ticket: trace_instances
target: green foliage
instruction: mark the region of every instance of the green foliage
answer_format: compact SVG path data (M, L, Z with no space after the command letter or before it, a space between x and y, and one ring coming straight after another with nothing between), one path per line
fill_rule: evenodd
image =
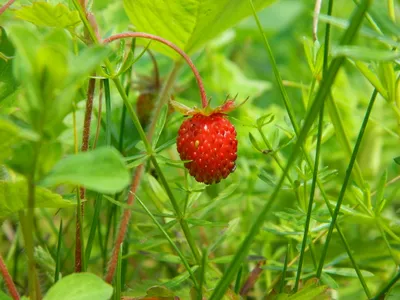
M6 32L4 28L0 26L0 102L10 95L15 91L17 87L17 83L12 73L12 57L15 51L13 46L9 40Z
M94 150L69 156L59 161L45 178L41 181L41 185L46 186L53 186L65 183L82 186L101 193L113 193L118 192L125 188L129 183L130 179L128 171L120 154L114 149L106 147L102 147Z
M248 4L244 1L237 0L233 1L229 0L222 0L217 2L210 0L194 0L188 1L180 0L169 3L165 2L159 3L151 2L143 0L139 1L128 0L124 0L124 6L127 14L138 31L146 32L158 35L172 42L189 54L199 50L205 43L251 14L251 10ZM175 59L179 56L170 49L163 46L153 45L155 49ZM274 1L269 0L267 1L255 1L256 9L261 9Z
M244 298L265 299L364 299L396 299L398 292L400 255L399 180L400 93L398 2L382 1L363 1L332 0L323 2L316 39L312 35L314 2L290 0L270 1L242 1L180 0L158 1L129 0L112 2L105 0L88 1L84 10L77 1L55 1L16 2L1 16L0 41L0 217L2 223L0 251L19 292L33 300L39 285L45 299L156 299L235 299ZM188 53L202 76L207 94L214 108L226 99L249 100L228 114L237 131L238 155L234 172L218 184L204 185L192 179L176 151L176 134L185 116L171 111L167 103L171 99L181 107L199 106L199 90L192 72L174 51L153 40L125 38L103 46L101 41L114 34L131 30L156 34L176 44ZM139 125L135 107L139 94L155 94L154 122L144 128ZM79 234L83 245L82 273L74 273L78 268ZM109 285L101 280L115 263L115 273ZM88 90L88 81L96 83L92 102ZM81 140L88 140L88 152L82 152ZM80 200L81 188L85 188L85 198ZM82 123L90 116L90 127ZM40 280L35 284L35 269ZM0 290L1 299L9 297ZM0 289L6 287L0 277Z
M64 300L62 299L85 300L94 299L105 300L110 299L114 288L95 275L90 273L75 273L67 276L63 278L54 285L48 292L44 298L44 300Z
M0 181L0 219L3 219L24 209L28 208L27 200L28 198L28 187L26 182L21 180L21 181L12 182L8 181ZM57 208L70 207L75 205L75 203L63 199L60 195L56 194L45 188L41 187L37 187L35 191L35 208Z
M26 5L15 11L15 16L20 19L30 22L38 26L46 26L60 28L65 28L71 30L75 28L80 22L79 15L77 11L71 11L68 7L61 3L56 4L52 4L47 2L43 2L37 1L30 5Z

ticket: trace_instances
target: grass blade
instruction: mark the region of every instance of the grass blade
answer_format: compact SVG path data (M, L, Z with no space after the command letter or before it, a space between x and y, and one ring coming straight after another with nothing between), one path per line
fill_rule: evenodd
M360 130L348 167L346 171L346 175L342 186L332 218L329 229L320 260L316 276L320 278L322 271L325 259L334 228L340 209L350 178L351 174L358 152L365 130L368 123L370 114L374 105L377 94L377 90L375 89L371 97L364 119L362 124ZM365 282L362 282L363 286L368 298L370 298L370 294L369 290Z
M298 140L294 146L293 151L287 163L287 165L269 200L264 206L249 231L249 232L237 251L224 275L220 280L211 297L210 300L222 299L223 296L234 276L237 272L253 241L264 221L267 214L271 208L278 195L285 178L301 147L311 127L319 112L324 101L330 93L330 89L340 68L344 62L344 58L335 58L332 62L321 84L314 101L305 119L303 127L298 137ZM341 45L350 44L354 38L360 26L364 16L371 2L370 0L364 0L357 8L351 19L351 24L345 33L341 41ZM252 7L255 19L258 20L258 26L261 27L259 20L251 0L249 0Z
M168 241L172 247L177 253L188 272L193 281L194 284L199 291L199 286L197 281L194 275L192 270L189 265L186 259L182 253L168 234L164 229L162 225L161 225L150 211L140 199L139 199L136 194L136 199L153 221L163 234Z
M55 272L54 283L55 283L59 280L60 266L61 259L60 258L62 243L61 244L63 233L63 224L62 219L61 219L59 228L57 245L56 260Z

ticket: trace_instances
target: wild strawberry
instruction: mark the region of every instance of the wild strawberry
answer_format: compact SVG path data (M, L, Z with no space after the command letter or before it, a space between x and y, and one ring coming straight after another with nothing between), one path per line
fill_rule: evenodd
M237 158L237 142L235 129L224 113L233 109L233 101L227 101L224 105L214 110L208 108L201 110L188 110L181 105L173 102L174 107L188 115L192 115L192 117L184 121L179 130L177 140L177 149L182 160L186 161L185 166L196 180L208 184L218 183L221 179L225 179L236 167L235 162Z

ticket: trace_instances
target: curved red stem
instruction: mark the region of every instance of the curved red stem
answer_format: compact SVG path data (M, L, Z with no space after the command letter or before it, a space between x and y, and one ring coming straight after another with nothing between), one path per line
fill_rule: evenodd
M9 273L1 255L0 256L0 272L2 275L5 283L10 294L14 300L19 300L20 298L20 296L12 279L10 274Z
M126 32L111 36L102 42L106 44L119 39L130 38L143 38L157 41L166 45L171 48L183 57L191 69L196 79L200 92L201 99L203 108L207 106L208 102L206 94L202 80L200 75L197 69L194 65L189 56L181 49L177 46L171 42L165 39L158 36L146 33L138 32Z
M15 1L16 0L9 0L8 2L3 5L0 9L0 15L4 13Z

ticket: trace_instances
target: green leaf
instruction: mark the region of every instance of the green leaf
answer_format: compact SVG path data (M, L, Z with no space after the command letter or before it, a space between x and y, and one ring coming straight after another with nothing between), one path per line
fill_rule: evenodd
M187 219L186 219L189 224L196 226L213 227L225 227L226 225L226 223L224 222L213 222L205 220L199 219L195 219L189 218Z
M264 152L263 151L258 144L253 135L250 131L249 133L249 137L250 141L254 148L260 152Z
M240 220L239 218L235 218L229 222L228 227L221 232L220 233L215 241L210 246L208 250L209 253L214 252L223 242L226 238L233 235L239 224Z
M94 299L99 300L106 300L111 298L113 291L112 286L106 283L100 278L93 274L89 273L75 273L65 277L52 286L44 298L44 300L90 300Z
M246 1L238 0L192 0L162 1L132 0L124 0L124 5L126 13L135 26L137 30L158 35L172 42L189 54L193 53L206 43L251 14L251 9ZM179 57L176 53L170 49L155 43L151 47L173 58ZM258 10L259 10L273 2L273 0L257 0L253 2Z
M368 47L356 46L337 46L332 49L331 54L335 57L340 56L344 56L352 59L364 61L391 61L400 58L400 53L389 50L372 49Z
M12 300L12 298L10 297L2 291L0 289L0 300Z
M19 140L18 127L11 122L3 119L0 119L0 162L6 159L10 156L12 152L11 147L15 142Z
M4 99L10 95L15 91L17 87L17 83L13 75L12 70L13 61L12 57L14 54L14 48L7 36L5 29L2 27L0 27L0 55L1 53L0 60L0 103Z
M307 282L309 283L306 283L305 287L300 290L296 293L288 297L290 298L287 299L294 300L301 300L318 299L317 297L322 295L328 288L327 286L317 286L317 284L313 282L311 283Z
M105 147L101 147L94 150L69 156L57 163L51 172L43 180L41 184L45 186L53 186L64 183L83 186L91 190L102 193L114 193L119 192L129 184L130 180L130 176L128 170L120 153L116 149Z
M173 300L174 298L175 293L167 288L163 286L153 286L147 290L147 295L145 296L154 297L163 297L162 299L167 298ZM166 300L168 299L164 299Z
M152 143L153 149L155 149L157 145L159 139L166 122L169 108L168 104L165 104L161 109L161 111L158 119L156 125L155 129Z
M400 156L394 158L394 162L399 165L400 165Z
M168 202L168 198L169 199L165 191L161 186L159 182L152 176L149 174L148 173L147 177L150 187L154 194L157 199L164 203Z
M178 286L188 279L190 276L189 272L187 271L169 281L164 283L163 286L165 286L167 288L171 289L177 286ZM191 270L193 273L200 267L196 265L191 268Z
M0 181L0 220L19 211L23 209L27 208L28 189L26 181L19 181L15 182L7 181ZM37 186L35 190L35 208L60 208L74 206L75 203L68 201L64 200L60 195L56 194L45 188Z
M75 83L84 79L94 70L95 70L102 61L111 53L111 48L100 45L94 45L96 46L89 47L80 52L78 56L72 57L70 64L75 67L71 68L70 75L68 78L67 85L75 84Z
M323 270L325 271L323 272L335 275L343 276L348 277L357 277L357 275L356 271L352 268L327 268ZM364 277L373 277L374 275L374 274L370 272L365 270L361 270L361 274L362 273Z
M333 289L338 289L339 287L339 285L331 276L324 272L322 272L321 275L321 281L326 285Z
M53 27L70 29L71 30L75 27L80 23L80 18L77 10L72 11L69 8L63 4L59 3L57 5L46 2L41 2L37 1L39 2L35 2L31 5L22 6L22 8L15 11L15 16L20 19L25 20L39 26L46 26Z

